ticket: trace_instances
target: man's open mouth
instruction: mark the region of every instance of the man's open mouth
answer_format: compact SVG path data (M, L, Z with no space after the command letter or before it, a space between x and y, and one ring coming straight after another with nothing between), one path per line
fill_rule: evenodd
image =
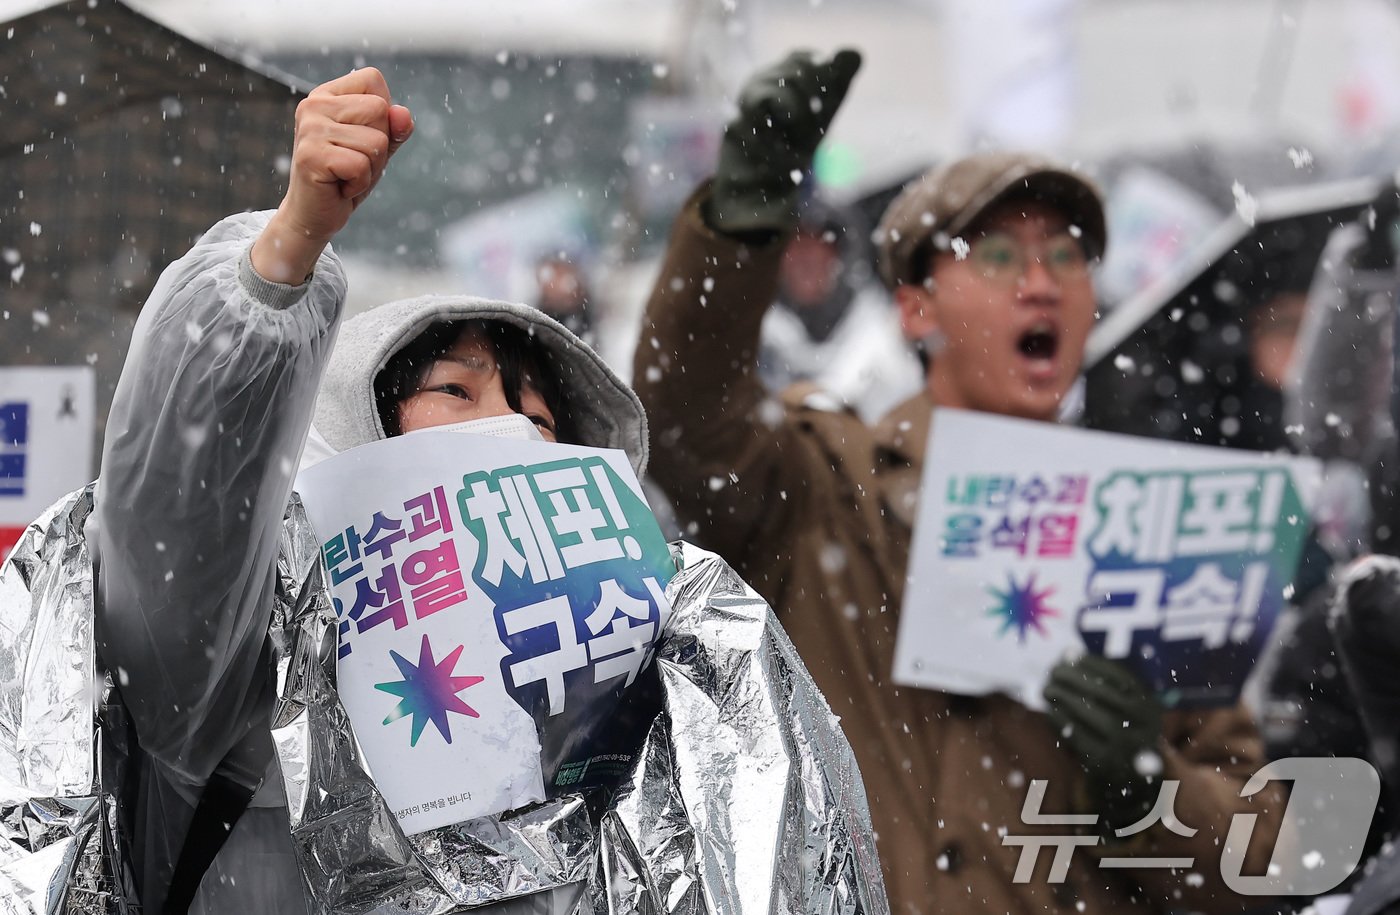
M1051 322L1039 322L1025 331L1019 338L1017 342L1018 351L1026 358L1034 360L1053 360L1058 350L1059 340L1057 328Z

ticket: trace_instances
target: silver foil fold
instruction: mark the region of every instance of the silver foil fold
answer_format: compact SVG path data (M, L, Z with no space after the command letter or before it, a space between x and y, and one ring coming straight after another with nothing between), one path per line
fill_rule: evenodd
M852 752L832 713L767 604L720 558L685 543L672 548L681 570L666 590L675 610L669 635L657 656L665 707L648 737L640 759L602 822L601 853L605 872L595 884L603 899L596 911L704 915L727 913L887 913L865 795Z
M103 807L96 771L97 734L95 720L99 683L95 659L92 562L82 530L92 507L92 485L61 499L28 527L0 569L0 915L45 915L119 912L102 859L100 824Z
M95 670L92 603L93 591L92 565L82 528L92 507L91 487L66 497L29 526L0 570L0 782L23 787L28 796L44 797L89 794L94 782L93 728Z
M309 895L319 912L433 915L469 910L512 915L715 915L888 913L863 788L852 752L827 706L769 608L721 559L684 543L672 547L680 570L667 589L674 611L655 661L664 704L631 770L611 799L573 795L406 838L376 789L335 688L335 624L318 542L295 498L284 521L272 626L278 695L272 730L288 804L288 824ZM31 527L0 575L0 773L7 783L0 814L0 915L119 912L100 838L109 803L93 784L98 735L94 714L92 565L81 530L91 506L91 487L64 500Z

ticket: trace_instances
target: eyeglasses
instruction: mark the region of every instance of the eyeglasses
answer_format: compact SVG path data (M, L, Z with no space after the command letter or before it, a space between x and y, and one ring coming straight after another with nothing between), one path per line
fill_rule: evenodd
M960 239L954 239L953 254L960 260L965 260L987 280L1000 284L1012 285L1025 276L1032 263L1039 263L1059 282L1082 280L1087 277L1092 261L1079 241L1070 234L1056 235L1033 247L1026 246L1008 233L994 232L974 238L970 243Z

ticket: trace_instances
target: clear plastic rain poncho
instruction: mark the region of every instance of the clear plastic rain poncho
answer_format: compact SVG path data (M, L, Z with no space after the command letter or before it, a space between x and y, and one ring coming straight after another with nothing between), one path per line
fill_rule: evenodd
M1394 269L1370 269L1357 263L1359 250L1366 244L1366 228L1360 224L1349 224L1333 232L1319 260L1319 269L1309 292L1307 312L1299 332L1296 358L1285 387L1285 422L1298 451L1328 460L1344 459L1367 467L1388 449L1393 449L1395 433L1390 414L1395 346L1394 330L1397 277Z
M335 690L335 625L318 541L290 490L344 295L343 274L328 252L306 289L271 286L252 273L245 253L265 217L245 215L222 221L163 276L142 316L109 424L100 483L59 503L29 529L0 574L0 821L0 912L123 911L135 884L149 885L173 860L202 786L214 773L249 787L262 784L202 883L193 911L445 913L478 906L501 912L885 912L864 792L848 744L769 609L720 559L685 545L674 548L679 572L666 589L674 611L654 667L663 705L629 773L606 804L575 795L406 837L374 786ZM145 847L124 847L134 822L149 839Z

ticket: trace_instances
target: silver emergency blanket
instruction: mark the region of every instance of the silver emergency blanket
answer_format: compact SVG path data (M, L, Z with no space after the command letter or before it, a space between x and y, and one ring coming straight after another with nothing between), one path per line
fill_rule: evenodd
M34 913L94 913L115 911L100 856L99 821L104 809L97 782L94 727L98 683L94 656L92 563L82 529L93 505L90 486L58 501L27 529L0 570L0 915L30 915Z
M768 607L721 559L684 543L672 547L680 572L666 589L675 611L656 661L664 702L635 765L599 821L591 815L584 797L570 796L406 838L375 788L335 690L335 617L324 582L319 544L295 498L283 524L272 635L279 657L274 737L288 800L291 834L310 895L318 912L435 915L466 910L524 915L774 913L847 915L888 913L857 764L836 721ZM93 719L92 659L92 568L81 530L92 500L86 490L63 501L30 529L0 575L0 759L6 760L7 800L0 809L0 915L121 911L104 878L99 819L112 810L91 783L98 736ZM60 695L85 727L45 722ZM61 785L72 794L58 799L33 796L36 786ZM74 669L89 677L81 698Z
M93 505L90 487L61 501L36 521L17 544L0 574L0 735L0 781L27 787L39 796L84 795L94 783L94 760L89 748L96 678L93 645L93 575L82 527Z

